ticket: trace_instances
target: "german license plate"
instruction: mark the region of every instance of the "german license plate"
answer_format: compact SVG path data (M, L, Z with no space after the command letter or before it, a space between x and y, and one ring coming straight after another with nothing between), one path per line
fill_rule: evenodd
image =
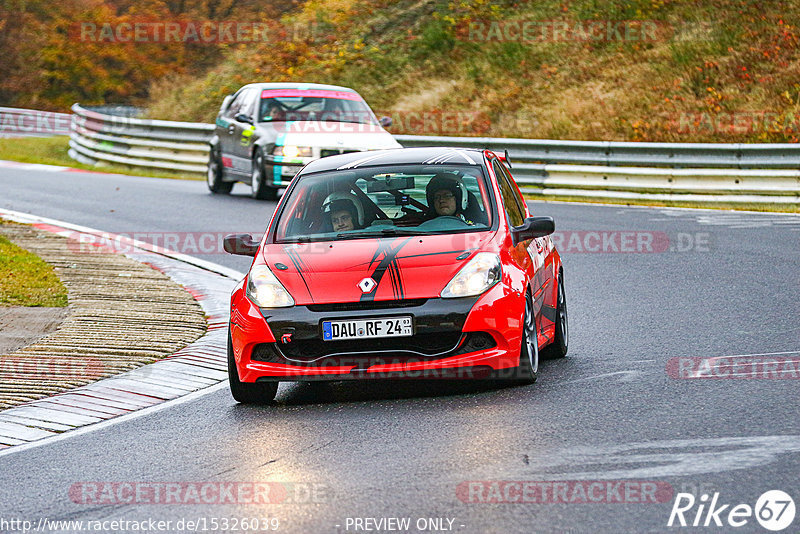
M384 338L391 337L405 337L413 335L413 325L411 316L399 316L401 317L356 319L351 320L323 321L323 340L328 341L355 339Z

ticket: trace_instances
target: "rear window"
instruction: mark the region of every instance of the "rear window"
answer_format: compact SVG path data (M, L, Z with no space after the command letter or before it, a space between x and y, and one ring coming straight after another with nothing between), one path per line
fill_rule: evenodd
M485 178L481 166L403 165L375 167L352 170L340 170L301 176L290 190L276 225L275 242L288 242L369 238L397 235L426 235L487 230L492 225L493 215Z

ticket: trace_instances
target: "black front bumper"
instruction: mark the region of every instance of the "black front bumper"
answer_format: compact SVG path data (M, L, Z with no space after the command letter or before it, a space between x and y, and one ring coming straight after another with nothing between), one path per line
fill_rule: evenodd
M489 334L481 332L463 333L463 327L469 313L478 297L455 299L426 299L299 306L289 308L260 310L278 342L258 344L253 351L251 360L309 367L343 365L354 365L362 369L375 365L434 360L493 347L497 344ZM322 321L332 320L408 316L413 318L413 336L356 340L322 341Z

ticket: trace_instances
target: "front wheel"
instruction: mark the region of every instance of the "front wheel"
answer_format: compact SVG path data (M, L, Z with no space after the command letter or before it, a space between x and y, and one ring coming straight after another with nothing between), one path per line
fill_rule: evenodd
M277 197L277 188L270 187L267 183L267 179L266 175L263 155L260 149L257 149L253 159L251 181L251 196L256 199L263 200L275 200Z
M207 173L207 184L210 191L215 194L229 194L234 186L234 182L227 182L223 181L222 172L222 165L218 154L215 154L213 148L210 152Z
M522 339L520 355L520 361L518 369L518 376L520 384L532 384L537 380L538 374L539 360L538 341L535 323L532 298L529 292L526 293L522 330Z
M555 336L553 342L545 348L542 352L543 357L550 359L562 358L566 356L568 349L568 324L567 303L565 294L563 270L559 272L555 328Z
M237 402L245 404L265 404L271 402L276 397L278 386L278 382L268 382L246 383L241 382L238 373L233 352L230 334L228 340L228 373L230 389L233 397Z

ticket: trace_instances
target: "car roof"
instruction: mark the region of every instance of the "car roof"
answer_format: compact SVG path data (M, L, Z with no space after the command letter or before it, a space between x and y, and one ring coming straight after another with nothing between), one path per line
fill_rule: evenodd
M360 152L355 152L331 156L311 161L303 170L303 174L326 171L360 168L373 166L415 164L481 165L483 158L482 150L467 148L439 147L415 147L413 148L401 148Z
M291 82L269 83L266 82L262 83L252 83L242 87L254 87L262 89L288 89L311 90L321 90L344 91L358 94L354 89L346 87L333 85L310 83Z

